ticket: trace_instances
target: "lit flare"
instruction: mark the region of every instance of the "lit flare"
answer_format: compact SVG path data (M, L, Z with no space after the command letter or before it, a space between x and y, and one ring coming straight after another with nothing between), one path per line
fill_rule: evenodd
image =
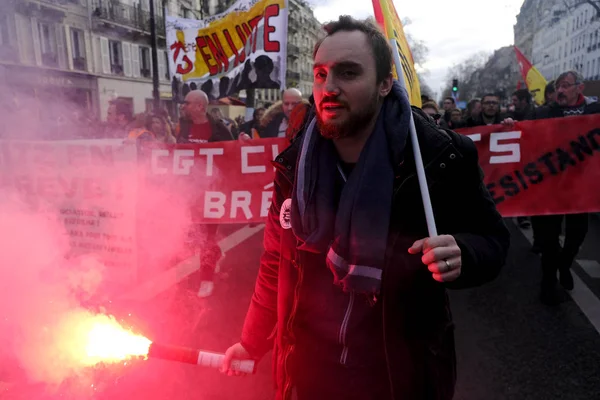
M143 336L134 333L124 328L115 320L99 321L94 323L89 331L87 336L86 351L87 357L93 362L119 362L134 357L147 357L152 342Z

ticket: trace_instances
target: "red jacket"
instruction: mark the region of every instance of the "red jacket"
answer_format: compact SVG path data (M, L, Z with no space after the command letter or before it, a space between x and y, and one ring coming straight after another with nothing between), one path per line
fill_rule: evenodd
M382 291L387 368L394 399L429 400L449 400L453 397L456 374L453 327L446 289L470 287L483 284L495 278L503 265L509 244L509 233L482 181L475 145L470 139L450 131L441 130L419 110L414 115L439 233L453 234L462 251L462 277L448 285L434 281L418 255L409 255L407 250L415 240L428 236L412 153L394 154L396 173L394 202ZM287 362L294 349L294 325L304 266L299 262L296 238L291 229L281 229L280 214L283 202L291 196L300 141L297 140L277 158L274 194L265 229L263 254L254 292L242 332L242 345L258 360L273 348L273 370L278 400L291 399L291 384ZM386 132L393 132L394 121L387 121ZM388 133L393 153L396 138ZM405 148L412 149L409 142Z

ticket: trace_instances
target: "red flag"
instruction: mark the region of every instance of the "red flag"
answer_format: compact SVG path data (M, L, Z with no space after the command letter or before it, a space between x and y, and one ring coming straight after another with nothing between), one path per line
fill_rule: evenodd
M543 104L545 100L544 98L545 88L547 83L545 79L541 74L522 53L515 45L514 47L518 63L521 71L522 76L528 89L532 94L537 104L539 105Z

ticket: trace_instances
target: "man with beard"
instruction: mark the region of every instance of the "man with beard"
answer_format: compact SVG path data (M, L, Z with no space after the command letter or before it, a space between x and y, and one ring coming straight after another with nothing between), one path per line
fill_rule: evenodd
M483 96L481 101L482 107L481 113L473 119L468 119L466 126L471 127L500 124L505 118L502 116L500 106L500 101L498 96L490 93Z
M571 272L571 266L584 240L588 230L589 218L588 213L578 214L537 216L531 219L536 233L536 241L540 245L541 255L542 276L540 298L544 304L553 306L558 304L560 300L557 284L557 270L560 284L565 290L572 290L574 286L573 278ZM584 86L584 78L578 71L569 71L561 74L555 81L556 97L556 102L551 102L546 106L536 109L531 119L541 119L577 116L600 113L600 103L591 102L583 96ZM565 235L564 244L561 248L559 238L562 232L563 219L565 222ZM509 126L514 124L515 120L509 119L503 123ZM557 191L558 195L571 196L575 194Z
M231 359L259 359L274 345L273 367L278 399L290 399L295 389L298 400L341 399L431 399L450 400L453 396L456 374L453 328L446 289L472 287L493 280L503 265L510 236L482 180L476 148L471 140L454 132L442 130L421 110L411 108L406 91L391 77L392 51L385 36L375 25L344 16L324 27L327 34L314 49L314 105L299 136L276 159L275 189L264 235L265 250L240 342L227 349L222 371L231 373ZM412 111L425 165L440 236L427 238L427 229L409 133Z

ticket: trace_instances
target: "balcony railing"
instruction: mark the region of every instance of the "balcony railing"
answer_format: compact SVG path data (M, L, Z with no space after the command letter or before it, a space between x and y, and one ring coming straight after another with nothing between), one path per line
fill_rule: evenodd
M124 75L124 70L123 65L115 64L111 64L111 72L116 75Z
M287 47L288 54L298 55L300 51L299 47L298 46L288 42Z
M58 67L58 57L56 53L42 53L42 63L44 66L51 67Z
M82 57L76 57L74 58L73 59L73 68L76 70L81 71L85 71L87 66L86 59Z
M132 27L146 32L150 32L150 12L142 9L140 4L136 6L125 4L117 0L94 0L93 5L94 9L93 16L99 19L117 23L123 25ZM155 20L157 33L163 36L165 31L164 21L161 15L157 12Z

